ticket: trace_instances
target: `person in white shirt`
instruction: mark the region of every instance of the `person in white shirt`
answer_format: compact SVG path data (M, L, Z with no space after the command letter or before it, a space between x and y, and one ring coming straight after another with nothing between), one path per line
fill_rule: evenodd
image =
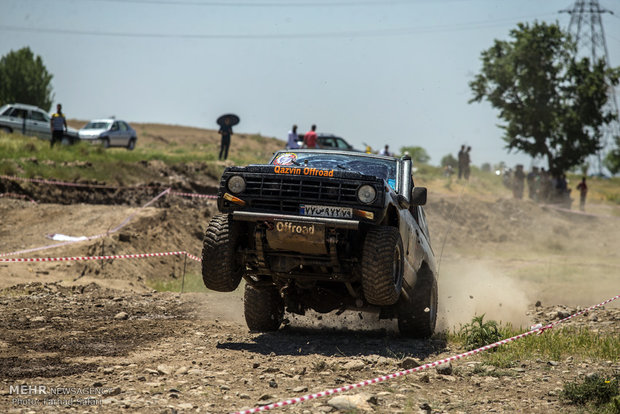
M293 125L291 131L288 132L287 150L288 149L298 149L299 147L298 142L297 125Z
M384 148L380 151L380 155L392 156L392 154L389 150L389 145L386 144Z

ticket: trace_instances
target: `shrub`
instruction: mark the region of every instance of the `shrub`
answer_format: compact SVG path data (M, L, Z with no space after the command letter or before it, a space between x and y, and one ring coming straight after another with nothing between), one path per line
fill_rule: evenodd
M482 315L473 317L472 322L461 327L460 331L460 335L464 337L466 349L471 350L499 341L502 338L496 321L491 320L484 322L484 318L485 314Z
M596 374L591 376L587 376L582 383L578 383L574 382L565 384L561 396L562 399L572 404L580 405L584 405L588 403L593 403L598 406L612 402L616 403L616 398L620 393L620 375L617 375L610 379Z

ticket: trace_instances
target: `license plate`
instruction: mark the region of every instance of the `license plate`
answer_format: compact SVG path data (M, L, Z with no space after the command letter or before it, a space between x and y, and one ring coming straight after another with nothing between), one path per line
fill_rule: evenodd
M300 215L319 217L340 218L352 218L352 208L342 207L325 206L317 205L300 205Z

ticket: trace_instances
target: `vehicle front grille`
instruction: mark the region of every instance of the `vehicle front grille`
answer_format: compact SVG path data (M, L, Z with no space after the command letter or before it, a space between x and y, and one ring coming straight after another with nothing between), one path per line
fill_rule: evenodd
M250 205L255 208L288 212L298 212L300 203L315 203L331 205L338 204L359 204L356 193L361 182L329 179L323 180L304 177L255 175L245 176L246 184L245 196L250 199Z

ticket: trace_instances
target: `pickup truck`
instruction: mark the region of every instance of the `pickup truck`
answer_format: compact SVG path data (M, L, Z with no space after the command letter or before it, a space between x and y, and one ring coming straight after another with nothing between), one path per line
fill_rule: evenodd
M234 291L245 279L244 310L246 322L251 331L274 331L280 327L285 311L303 315L309 309L322 313L351 310L378 314L379 318L397 319L401 335L423 338L433 335L436 323L438 300L437 280L438 272L423 207L426 202L427 188L414 186L411 160L408 156L398 159L387 156L348 151L299 149L276 152L269 164L227 168L221 178L218 196L219 213L210 220L203 243L202 274L205 287L218 292Z

